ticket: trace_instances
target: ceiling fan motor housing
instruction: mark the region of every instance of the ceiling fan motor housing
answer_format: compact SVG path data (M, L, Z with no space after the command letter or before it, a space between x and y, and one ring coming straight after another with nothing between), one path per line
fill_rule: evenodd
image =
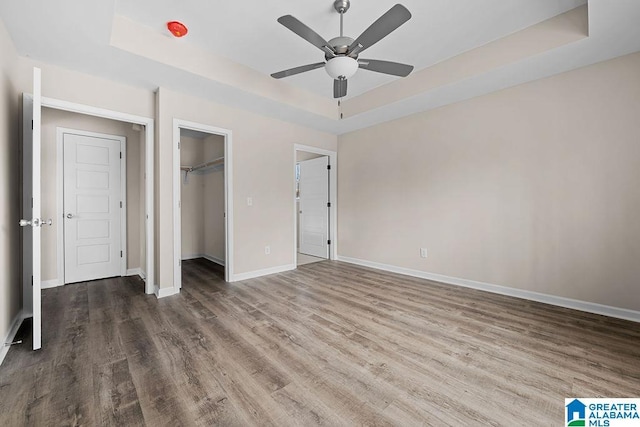
M336 54L341 55L346 55L348 51L349 46L353 43L353 39L349 37L335 37L327 42L335 49ZM325 55L327 60L331 58L331 56Z

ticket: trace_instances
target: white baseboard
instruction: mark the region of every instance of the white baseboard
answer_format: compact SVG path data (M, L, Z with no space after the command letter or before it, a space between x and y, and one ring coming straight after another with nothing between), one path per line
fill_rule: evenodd
M139 268L135 268L131 269L127 269L126 274L126 276L138 276L143 280L147 279L146 278L146 273L141 270L143 269Z
M180 290L173 287L167 288L160 288L156 283L155 288L155 294L158 299L167 297L179 294Z
M64 285L64 283L58 279L53 279L51 280L41 281L41 289L45 289L58 287Z
M11 346L5 346L5 343L9 343L14 341L15 336L21 324L25 317L23 312L21 309L14 318L8 331L2 343L0 343L0 365L2 364Z
M225 266L225 260L221 259L211 255L204 254L202 257L208 260L221 266Z
M447 284L465 287L518 298L540 302L553 305L606 316L638 322L640 322L640 311L626 309L546 294L487 283L426 272L343 256L339 256L338 260L344 262L405 275L439 282Z
M259 270L248 272L246 273L234 274L230 279L231 282L241 281L255 278L272 274L274 274L293 270L297 267L293 264L286 265L280 266Z
M211 255L205 254L193 254L191 255L183 255L182 258L183 261L196 259L201 258L203 258L222 266L225 266L225 262L224 260Z

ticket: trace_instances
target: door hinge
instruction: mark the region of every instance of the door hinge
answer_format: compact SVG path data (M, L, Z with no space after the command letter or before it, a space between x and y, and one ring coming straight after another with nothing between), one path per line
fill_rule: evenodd
M180 143L178 140L177 145L178 150L180 150Z
M32 119L31 123L32 127L32 131L34 128L34 122Z
M124 207L123 206L123 202L121 200L120 202L120 208Z
M181 266L181 260L178 260L178 266Z
M123 251L120 251L120 256L122 259L123 255Z
M327 170L331 170L331 165L327 165Z
M32 275L31 277L31 283L32 287L34 283L34 279Z
M331 207L331 203L329 201L327 204L328 209L329 208Z
M120 159L122 159L122 152L120 152Z
M328 240L327 243L329 246L331 244L331 240Z

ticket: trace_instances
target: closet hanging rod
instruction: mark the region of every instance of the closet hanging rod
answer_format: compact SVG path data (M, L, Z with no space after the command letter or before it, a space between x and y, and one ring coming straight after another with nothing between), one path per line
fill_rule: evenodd
M224 157L221 157L198 165L189 167L190 166L181 166L181 170L189 172L193 172L197 170L221 164L225 163L224 162Z

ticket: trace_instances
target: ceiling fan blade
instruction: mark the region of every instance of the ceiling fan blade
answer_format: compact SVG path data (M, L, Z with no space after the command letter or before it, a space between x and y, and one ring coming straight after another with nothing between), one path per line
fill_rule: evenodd
M347 95L347 80L345 79L335 79L334 82L334 98L341 98Z
M290 15L286 15L279 18L277 21L287 28L313 45L325 52L335 57L335 51L329 44L329 43L314 31L296 18Z
M377 60L367 59L358 59L359 68L380 73L388 74L396 76L405 77L409 75L413 71L414 67L410 65L388 61Z
M289 69L271 74L271 77L278 79L295 75L301 73L313 70L319 68L324 67L325 63L323 61L319 63L309 64Z
M350 45L348 50L350 55L361 52L370 47L385 37L403 24L411 18L411 14L407 8L400 4L396 4L370 26Z

